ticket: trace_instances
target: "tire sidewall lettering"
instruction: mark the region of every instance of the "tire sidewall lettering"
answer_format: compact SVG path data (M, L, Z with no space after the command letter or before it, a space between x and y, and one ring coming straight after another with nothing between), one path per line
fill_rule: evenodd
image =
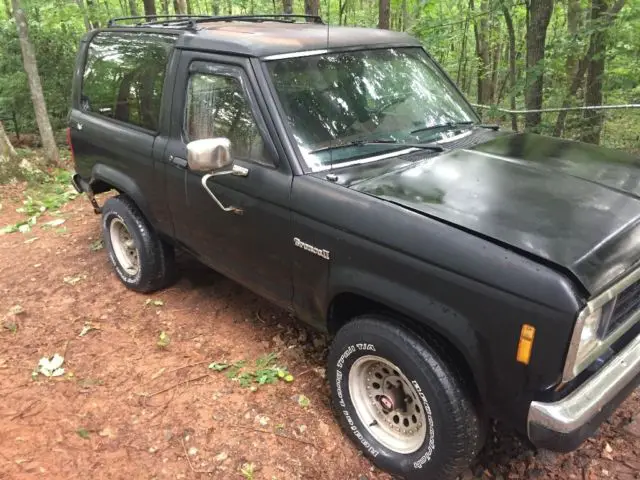
M370 352L391 360L388 355L381 354L374 343L352 343L342 347L340 355L335 363L335 392L340 413L346 422L346 430L361 444L364 451L374 458L381 456L388 457L395 455L400 455L381 444L363 427L351 401L348 389L348 380L350 368L357 359L366 355ZM407 378L418 394L426 415L428 426L428 440L415 452L405 455L410 458L409 464L411 469L420 470L431 461L436 447L435 438L436 432L433 411L423 390L418 380L412 378L402 369Z

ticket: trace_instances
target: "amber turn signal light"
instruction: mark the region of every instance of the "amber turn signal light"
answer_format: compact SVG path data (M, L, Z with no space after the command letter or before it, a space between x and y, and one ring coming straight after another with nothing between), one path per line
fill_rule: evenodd
M527 365L529 364L536 330L534 326L526 324L523 324L521 330L518 346L516 358L517 362Z

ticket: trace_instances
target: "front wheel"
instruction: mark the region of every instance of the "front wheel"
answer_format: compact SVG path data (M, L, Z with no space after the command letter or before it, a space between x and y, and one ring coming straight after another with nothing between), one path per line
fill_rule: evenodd
M368 316L355 319L339 330L332 344L329 356L329 372L335 411L341 425L352 441L380 468L407 479L452 479L468 466L481 447L480 422L464 379L456 370L452 361L446 359L445 352L433 348L413 333L386 317Z
M174 249L161 239L133 202L125 196L120 195L106 201L102 209L102 222L104 242L111 262L118 277L127 287L135 291L147 293L160 289L168 285L174 279Z

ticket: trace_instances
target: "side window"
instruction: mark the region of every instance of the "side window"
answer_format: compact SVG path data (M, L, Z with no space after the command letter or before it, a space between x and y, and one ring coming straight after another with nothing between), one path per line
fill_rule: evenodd
M207 138L220 137L225 137L229 139L231 144L231 153L234 158L239 158L267 164L271 164L265 151L264 143L239 80L231 76L196 73L190 76L188 85L185 118L185 132L189 141Z
M173 36L159 34L103 32L97 35L90 44L83 77L81 100L81 108L86 111L95 113L152 130L157 130L165 72L170 50L175 40Z

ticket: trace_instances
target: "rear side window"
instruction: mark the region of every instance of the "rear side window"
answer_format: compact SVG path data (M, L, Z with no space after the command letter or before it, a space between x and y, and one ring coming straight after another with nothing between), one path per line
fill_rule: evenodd
M162 91L168 57L176 37L160 34L103 32L95 36L89 47L83 78L81 98L81 108L85 111L90 112L156 131L160 112Z

